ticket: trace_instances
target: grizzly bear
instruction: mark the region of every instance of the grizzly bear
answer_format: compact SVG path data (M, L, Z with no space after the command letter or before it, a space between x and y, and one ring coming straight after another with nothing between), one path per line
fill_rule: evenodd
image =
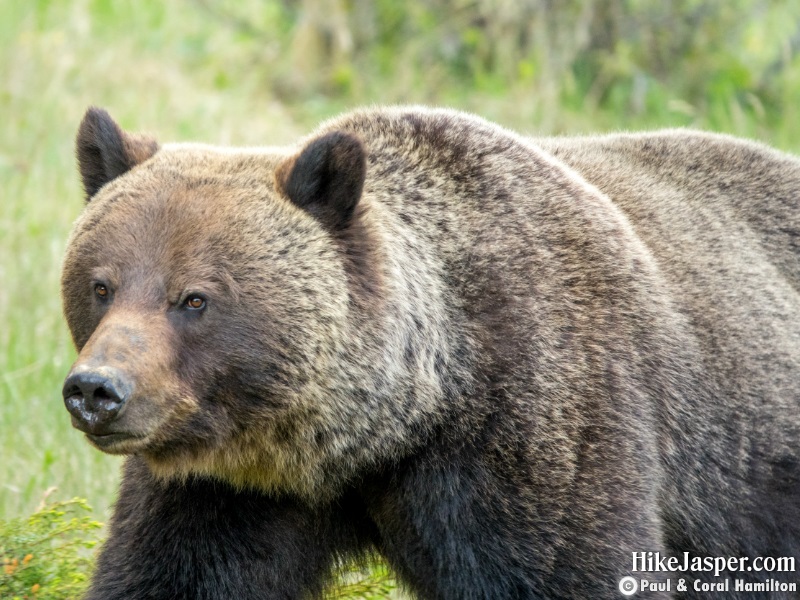
M561 139L526 139L469 114L415 107L362 110L331 120L294 148L235 149L193 144L160 145L150 137L124 133L103 109L89 108L77 135L77 157L88 202L69 239L62 277L64 312L79 354L62 391L73 425L104 453L127 455L121 490L87 598L107 600L302 598L318 596L344 561L382 555L410 594L421 599L607 599L637 590L641 598L742 597L797 598L793 560L800 555L800 160L754 143L690 130Z

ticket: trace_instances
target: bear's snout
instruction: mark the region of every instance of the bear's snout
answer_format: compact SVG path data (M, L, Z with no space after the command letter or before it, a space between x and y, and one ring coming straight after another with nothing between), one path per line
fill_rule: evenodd
M115 434L112 425L122 413L133 388L132 382L117 368L106 366L92 368L77 368L66 378L63 389L64 402L73 419L73 426L86 433L97 436Z

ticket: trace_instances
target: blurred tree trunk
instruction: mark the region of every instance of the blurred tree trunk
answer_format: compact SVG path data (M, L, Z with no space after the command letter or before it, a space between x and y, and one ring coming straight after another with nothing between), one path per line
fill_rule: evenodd
M325 83L338 69L350 64L354 47L354 42L350 23L351 13L345 0L300 0L299 19L296 25L289 50L289 55L296 83L308 81L320 83Z

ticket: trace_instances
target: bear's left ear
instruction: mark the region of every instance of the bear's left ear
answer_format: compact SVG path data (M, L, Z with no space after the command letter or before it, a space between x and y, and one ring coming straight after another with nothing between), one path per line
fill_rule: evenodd
M159 149L158 143L148 136L129 134L123 131L105 110L95 107L89 107L80 125L76 141L76 152L87 201L91 199L104 185L154 155Z
M276 169L276 180L278 187L294 204L310 213L332 232L342 230L349 224L361 195L366 173L366 153L362 142L355 136L349 133L336 131L315 139L308 143L298 156L288 159Z

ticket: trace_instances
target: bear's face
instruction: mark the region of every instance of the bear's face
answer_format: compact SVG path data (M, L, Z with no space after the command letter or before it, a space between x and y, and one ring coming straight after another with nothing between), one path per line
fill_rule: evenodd
M226 472L226 478L248 483L256 462L262 478L290 478L297 447L313 454L318 429L310 424L326 419L324 404L313 400L324 394L321 383L342 352L340 341L352 295L337 234L351 225L364 180L365 160L361 143L349 134L333 133L311 141L299 154L226 151L183 145L159 149L155 141L123 133L103 110L89 109L77 137L80 167L89 202L71 234L61 282L65 315L79 355L64 385L64 399L74 424L98 448L111 454L142 454L158 472ZM268 474L258 453L269 447L274 473Z

